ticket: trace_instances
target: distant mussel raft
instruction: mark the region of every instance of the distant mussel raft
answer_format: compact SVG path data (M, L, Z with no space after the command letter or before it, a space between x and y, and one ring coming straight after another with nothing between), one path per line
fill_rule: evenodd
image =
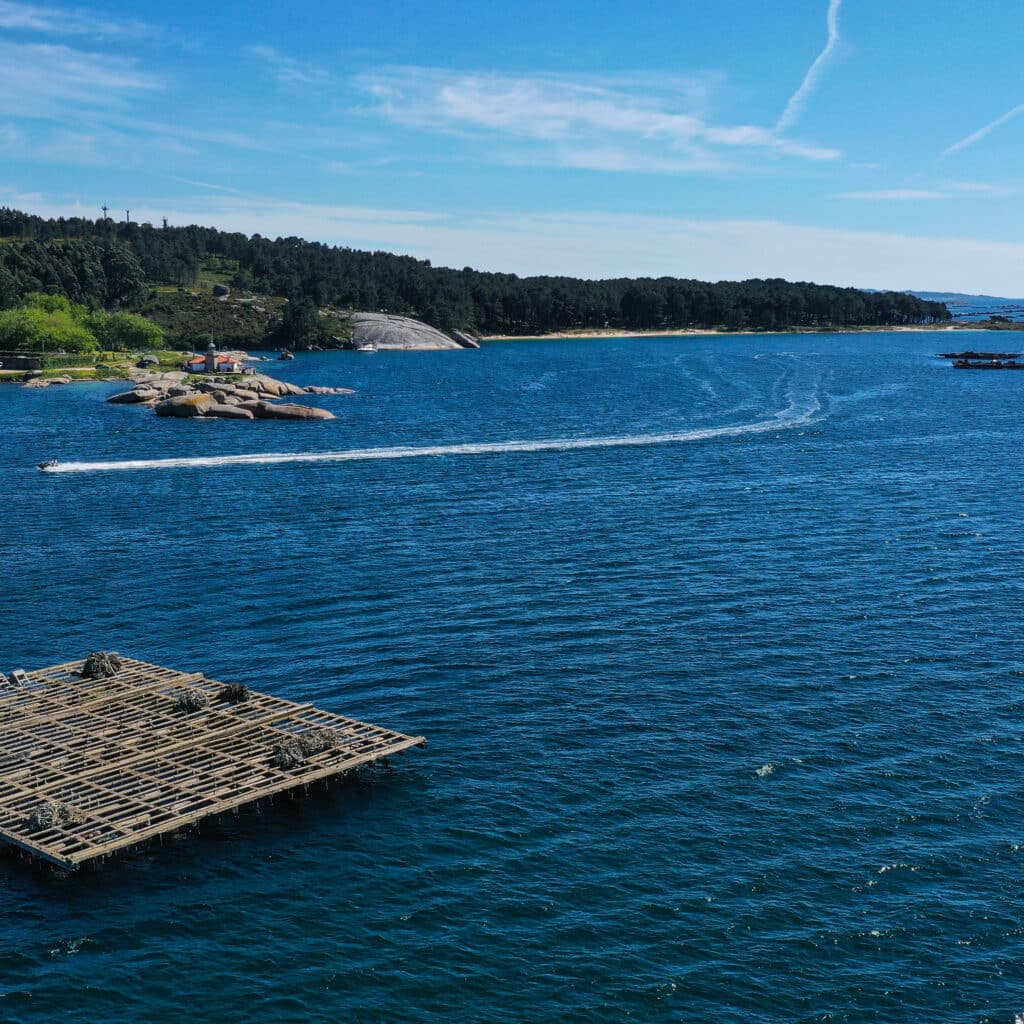
M953 368L963 370L1015 370L1024 369L1024 362L1018 362L1021 353L1015 352L985 352L967 351L956 353L941 353L940 358L952 360Z

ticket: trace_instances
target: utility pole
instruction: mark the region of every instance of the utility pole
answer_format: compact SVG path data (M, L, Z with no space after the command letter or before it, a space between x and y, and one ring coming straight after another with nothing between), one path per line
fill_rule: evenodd
M163 220L163 228L165 231L168 227L168 221L166 217L164 217Z

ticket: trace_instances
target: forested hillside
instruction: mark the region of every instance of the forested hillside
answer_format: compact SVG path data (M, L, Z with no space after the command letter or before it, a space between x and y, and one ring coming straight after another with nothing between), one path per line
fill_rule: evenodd
M287 298L298 308L331 306L409 314L442 329L461 328L485 334L528 335L575 328L667 329L680 328L770 329L792 327L891 326L946 320L951 316L944 305L897 292L873 292L772 279L712 283L675 278L590 280L561 277L531 277L434 267L429 262L383 252L367 252L291 238L271 239L194 226L168 228L77 218L46 219L0 207L0 308L16 304L31 292L51 292L94 308L137 308L146 295L145 283L193 286L206 262L214 257L232 261L234 287Z

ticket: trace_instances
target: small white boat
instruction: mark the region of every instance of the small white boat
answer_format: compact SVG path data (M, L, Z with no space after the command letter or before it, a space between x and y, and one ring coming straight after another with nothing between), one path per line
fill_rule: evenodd
M377 348L375 344L371 342L372 343L364 343L358 346L356 350L362 353L377 353Z
M58 460L55 459L51 459L40 463L36 466L40 471L47 472L56 469L58 465Z

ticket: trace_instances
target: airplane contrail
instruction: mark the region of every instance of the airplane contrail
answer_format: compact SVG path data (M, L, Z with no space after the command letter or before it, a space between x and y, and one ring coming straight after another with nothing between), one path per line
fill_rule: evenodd
M991 122L947 148L942 154L943 158L973 145L994 130L1024 112L1024 104L1017 106Z
M776 131L784 132L794 125L801 115L806 102L816 87L826 65L840 43L839 16L842 0L830 0L827 16L828 39L825 47L808 70L800 86L790 98L776 125Z

